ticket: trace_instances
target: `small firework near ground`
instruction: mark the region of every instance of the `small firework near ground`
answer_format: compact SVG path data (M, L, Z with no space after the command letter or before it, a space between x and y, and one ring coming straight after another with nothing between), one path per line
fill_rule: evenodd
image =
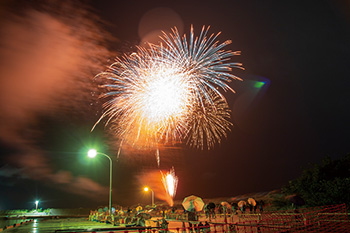
M167 193L171 199L172 200L170 205L172 206L173 204L173 200L176 194L178 181L178 177L175 174L175 170L173 166L172 169L168 172L165 173L161 172L162 178L162 182Z

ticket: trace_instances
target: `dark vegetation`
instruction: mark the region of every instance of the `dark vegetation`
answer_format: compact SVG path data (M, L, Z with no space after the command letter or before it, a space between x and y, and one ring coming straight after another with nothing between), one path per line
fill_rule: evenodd
M304 199L307 206L320 206L325 205L340 204L345 203L348 207L350 204L350 154L336 160L333 160L328 157L324 158L321 164L315 164L311 167L303 171L300 177L294 180L290 181L288 185L282 188L282 192L285 194L297 194Z

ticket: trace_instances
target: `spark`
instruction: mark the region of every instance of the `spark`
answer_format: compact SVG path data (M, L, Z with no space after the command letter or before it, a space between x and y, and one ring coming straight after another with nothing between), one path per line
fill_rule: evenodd
M187 144L197 148L204 149L206 143L208 150L213 147L214 147L215 143L220 143L222 138L227 136L227 132L233 124L229 121L230 117L230 110L228 105L226 101L221 98L214 92L209 92L208 94L213 103L212 105L206 98L203 103L204 108L197 103L193 112L189 120L189 125L186 138L187 138Z

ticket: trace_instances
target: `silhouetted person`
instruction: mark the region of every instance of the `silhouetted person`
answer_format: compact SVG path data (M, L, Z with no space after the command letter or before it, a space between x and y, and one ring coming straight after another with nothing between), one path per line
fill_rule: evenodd
M203 228L204 224L203 226L202 222L199 222L198 226L196 227L198 227L198 231L201 232L203 232Z
M259 211L262 212L263 212L264 202L265 201L261 200L258 202L259 207Z
M241 209L242 213L245 213L246 209L246 205L244 204L243 204Z
M197 219L196 212L192 211L188 211L188 221L197 221Z
M209 233L210 231L210 224L206 221L205 220L204 229L206 229L202 232L206 233Z
M165 218L164 217L161 221L161 222L160 226L162 230L158 232L163 233L167 232L168 226L169 223L167 222Z

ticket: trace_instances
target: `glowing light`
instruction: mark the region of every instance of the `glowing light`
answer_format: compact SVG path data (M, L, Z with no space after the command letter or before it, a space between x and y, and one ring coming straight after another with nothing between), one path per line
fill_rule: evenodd
M171 196L173 197L175 192L174 181L175 181L173 176L169 174L168 174L165 179L166 179L167 187L168 187L168 191L170 195Z
M183 77L176 77L176 74L171 74L171 71L167 70L162 70L157 72L153 78L145 85L144 90L141 94L140 98L141 102L140 104L143 112L149 121L157 123L161 121L168 120L173 116L177 116L182 115L186 108L188 96L187 97L188 93L185 93L189 90Z
M154 206L154 191L151 189L147 187L144 187L144 191L147 192L150 190L152 194L152 206Z
M178 177L175 176L175 170L173 166L172 169L167 173L164 175L162 172L162 181L165 189L168 194L171 198L174 198L176 194L177 187L178 181Z
M97 153L98 152L94 149L90 149L88 152L88 157L92 158L96 157Z

